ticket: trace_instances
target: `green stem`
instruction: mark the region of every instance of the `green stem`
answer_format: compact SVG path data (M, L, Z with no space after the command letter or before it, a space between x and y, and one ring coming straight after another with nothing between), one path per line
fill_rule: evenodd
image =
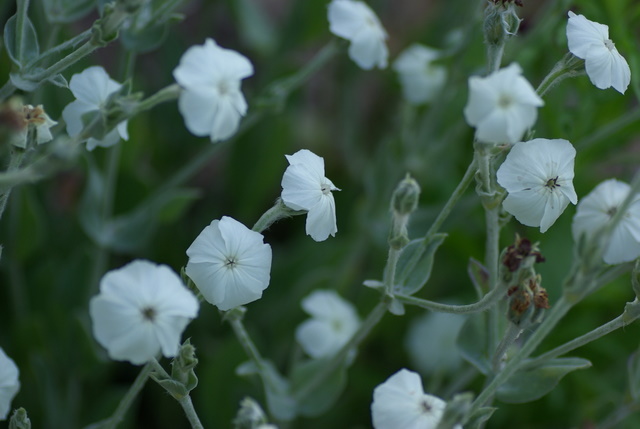
M115 429L122 420L136 398L144 386L153 367L152 363L147 363L142 369L136 378L126 394L122 399L114 412L104 425L104 429Z
M397 264L402 250L390 247L388 253L388 257L384 272L384 276L383 280L386 294L393 297L394 290L396 271Z
M300 401L304 399L318 388L326 379L330 375L341 365L343 364L349 352L358 347L376 325L380 321L387 311L388 304L385 302L380 302L372 310L351 338L331 359L325 366L311 377L298 391L294 392L294 396L296 400Z
M266 373L268 370L267 365L261 355L245 328L241 317L229 317L229 321L238 340L245 352L255 365L258 370L264 384L269 384L271 379Z
M509 323L508 328L502 340L497 347L494 353L492 361L492 365L494 372L498 372L500 368L504 358L509 348L519 337L522 333L523 329L513 323Z
M6 173L3 173L2 176L8 175L19 172L25 156L25 150L17 148L13 148L10 155L9 164ZM1 181L0 184L0 220L4 212L13 187L16 183L10 181L7 186L3 186Z
M38 83L38 84L68 68L70 66L91 53L99 47L90 41L83 43L79 48L44 70L31 76L27 75L26 77L30 80Z
M31 69L35 64L43 62L47 60L52 56L78 45L86 42L91 38L92 30L88 29L70 39L65 41L54 47L48 49L39 56L27 64L26 68Z
M135 114L137 114L147 110L149 110L157 105L168 101L172 101L178 99L181 91L180 85L176 84L172 84L158 91L151 96L141 101L136 107Z
M433 311L458 314L469 314L481 312L491 308L504 297L505 291L500 288L494 288L476 303L465 305L450 305L422 299L411 296L399 294L395 294L394 298L402 303L416 306Z
M557 62L547 76L543 80L536 90L537 94L542 98L552 88L566 78L579 76L585 74L584 69L581 69L584 61L574 56L570 53L567 53L562 59Z
M499 216L500 206L487 209L485 209L486 225L487 232L485 254L485 267L487 268L489 276L489 286L490 290L494 290L498 289L499 283L498 279L499 273L499 257L500 249L499 245L500 231ZM492 350L497 346L499 341L501 328L501 322L504 316L500 310L500 306L495 306L489 313L489 344Z
M265 212L254 225L252 229L254 231L261 233L270 227L274 223L281 219L295 215L299 215L307 213L306 211L296 211L289 208L284 204L279 197L274 206Z

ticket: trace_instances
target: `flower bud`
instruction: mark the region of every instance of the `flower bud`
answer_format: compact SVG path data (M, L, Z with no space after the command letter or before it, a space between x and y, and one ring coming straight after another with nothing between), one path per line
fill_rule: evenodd
M171 364L172 368L171 378L184 384L187 390L190 391L197 387L198 379L195 374L194 370L198 363L198 360L195 354L195 347L190 344L190 339L187 339L182 345L177 355L173 360Z
M517 33L521 20L517 15L515 11L515 6L522 6L521 0L491 0L485 10L485 18L483 28L486 43L490 45L503 45L509 37Z
M267 423L266 415L258 403L250 397L245 397L240 404L240 408L235 419L233 421L234 429L255 429Z
M405 178L398 185L395 190L392 197L391 204L394 214L404 216L410 215L417 207L421 189L417 182L407 174Z
M29 418L28 418L26 410L24 408L20 408L15 410L9 422L9 429L31 429L31 423Z

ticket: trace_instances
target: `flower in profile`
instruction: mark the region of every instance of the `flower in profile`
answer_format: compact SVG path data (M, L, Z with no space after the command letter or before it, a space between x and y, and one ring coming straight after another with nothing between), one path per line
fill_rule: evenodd
M570 202L576 205L577 197L572 182L574 175L574 162L576 151L569 141L561 139L552 140L539 138L526 142L516 143L511 150L497 172L497 180L500 185L507 190L508 194L502 205L506 211L515 216L518 221L527 226L540 227L540 232L546 232L549 228L563 212Z
M260 298L269 284L272 255L270 245L263 243L263 235L251 230L236 220L226 216L218 220L213 220L198 236L187 250L189 258L186 271L206 300L223 311L252 302Z
M522 69L516 62L512 64L485 77L473 76L469 78L469 98L464 110L465 118L470 125L476 127L476 137L479 141L498 143L514 143L520 140L525 132L537 121L537 108L545 104L531 85L522 75Z
M436 429L442 418L446 406L446 402L435 396L424 393L420 376L416 373L406 369L402 369L390 377L383 383L374 389L371 410L374 429Z
M599 231L610 222L630 192L630 186L626 183L614 179L610 179L601 183L578 204L576 214L573 220L572 229L574 240L578 240L582 234L589 236ZM612 232L603 254L604 261L609 264L616 264L631 261L640 256L640 196L636 195Z
M296 340L308 355L315 359L332 356L349 341L360 325L360 321L356 311L351 303L341 298L334 290L316 290L302 300L302 308L312 317L298 326L295 333Z
M333 34L350 41L349 56L362 69L369 70L377 66L382 69L387 67L388 50L385 42L387 35L378 18L365 2L353 0L333 0L328 7L328 18L330 25L330 30Z
M121 268L107 272L100 281L100 294L90 300L90 313L93 323L93 333L99 343L106 348L110 357L115 360L125 360L137 365L145 363L154 358L161 351L165 357L174 357L178 352L182 333L191 319L196 317L199 305L195 296L186 288L178 275L166 265L158 265L152 262L143 260L136 260Z
M420 44L413 44L402 52L394 62L393 67L398 74L402 86L404 98L411 103L417 105L430 102L438 95L444 86L447 75L445 67L434 63L441 55L439 51Z
M325 241L329 235L334 236L337 231L335 208L335 201L331 191L340 190L331 181L324 176L324 159L307 150L303 149L292 155L285 155L290 165L285 171L281 184L283 189L281 196L282 200L286 206L294 210L301 210L308 211L306 223L306 233L316 241Z
M122 85L110 78L106 71L100 66L92 66L78 74L74 74L70 80L69 87L76 99L64 108L62 115L67 125L67 133L72 137L79 135L84 127L82 116L89 112L103 109L107 100L112 93L120 89ZM87 141L87 149L91 151L97 146L108 147L115 145L122 139L128 140L127 121L122 121L101 140L90 137Z
M628 64L624 57L620 55L614 44L609 38L608 26L589 20L582 15L577 15L570 10L566 33L570 52L577 57L585 60L585 69L592 83L599 89L605 89L611 87L624 94L630 82L631 72Z
M208 38L203 45L192 46L183 55L178 66L174 69L173 74L176 80L184 89L180 95L178 103L179 110L183 117L187 128L191 133L197 136L209 136L212 142L224 140L232 136L237 130L240 120L247 113L247 104L241 90L241 80L253 75L254 70L251 63L246 57L235 51L218 46L213 39Z
M0 420L5 420L10 410L12 400L20 389L19 374L18 368L12 359L8 357L2 348L0 348Z
M35 107L31 105L23 105L20 114L19 112L20 121L22 124L20 132L11 140L12 144L23 149L27 147L28 134L31 129L33 129L35 133L35 142L38 144L42 144L51 141L53 138L50 129L58 123L50 118L44 110L42 104Z

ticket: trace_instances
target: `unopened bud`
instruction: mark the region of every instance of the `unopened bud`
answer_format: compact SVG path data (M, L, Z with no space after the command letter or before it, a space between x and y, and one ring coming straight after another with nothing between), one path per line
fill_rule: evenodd
M485 10L485 18L483 28L486 43L490 45L502 45L511 36L517 33L521 20L517 15L515 10L515 6L522 6L521 0L491 0Z
M417 182L408 174L397 186L393 194L391 203L394 214L405 216L410 215L417 207L421 189Z
M31 429L31 423L29 418L28 418L26 410L24 408L20 408L15 410L12 416L9 423L9 429Z
M245 397L240 404L240 408L235 419L233 421L234 429L255 429L267 423L267 419L265 413L257 402L251 398Z

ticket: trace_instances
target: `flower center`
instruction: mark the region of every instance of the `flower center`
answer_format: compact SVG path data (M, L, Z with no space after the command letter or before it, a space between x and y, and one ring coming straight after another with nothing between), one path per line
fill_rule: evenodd
M606 39L604 42L605 46L611 51L612 51L615 49L615 45L613 41L610 39Z
M426 399L423 399L420 404L422 411L426 414L430 413L432 411L432 407Z
M220 94L221 95L225 95L229 93L230 91L230 85L225 81L220 81L218 84L218 90Z
M514 101L510 95L506 94L501 94L498 100L498 106L501 108L506 109L510 107L514 102Z
M614 206L610 208L606 211L607 215L609 215L610 218L613 218L617 212L618 207Z
M235 269L238 263L238 262L235 257L227 257L225 261L225 266L230 269Z
M141 310L142 315L145 320L150 322L154 322L156 317L156 310L152 307L146 307Z
M321 190L324 195L327 195L331 193L331 187L329 184L323 183L321 186Z
M557 176L554 178L549 179L545 185L548 189L552 191L556 188L561 186L561 185L557 183L558 179L558 176Z

